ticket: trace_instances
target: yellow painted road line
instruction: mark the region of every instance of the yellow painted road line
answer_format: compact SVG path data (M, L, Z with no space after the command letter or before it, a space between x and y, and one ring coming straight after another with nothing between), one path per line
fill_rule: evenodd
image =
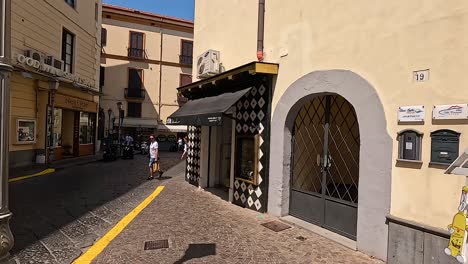
M108 232L101 238L90 248L86 252L73 262L75 264L88 264L92 262L109 244L114 238L126 228L128 224L158 196L164 188L164 186L158 186L154 192L123 218Z
M18 177L10 179L9 178L9 182L14 182L23 180L35 177L41 176L55 172L55 169L51 168L49 168L47 169L42 171L38 173L30 175Z

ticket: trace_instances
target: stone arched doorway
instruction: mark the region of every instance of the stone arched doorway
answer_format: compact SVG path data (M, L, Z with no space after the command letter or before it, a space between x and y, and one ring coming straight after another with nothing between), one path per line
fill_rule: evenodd
M392 154L392 140L387 131L387 122L384 109L375 88L359 75L350 71L342 70L329 70L312 72L300 78L285 90L274 102L271 121L271 137L268 197L268 212L273 215L280 216L290 215L292 160L292 140L295 119L304 105L314 97L329 95L339 95L353 106L359 126L359 171L357 219L355 238L357 249L381 259L386 259L387 249L388 228L386 224L386 218L390 209Z
M289 214L328 229L352 239L356 240L358 197L360 141L358 120L353 106L342 96L334 94L316 95L305 102L297 114L293 125L291 145L291 172Z

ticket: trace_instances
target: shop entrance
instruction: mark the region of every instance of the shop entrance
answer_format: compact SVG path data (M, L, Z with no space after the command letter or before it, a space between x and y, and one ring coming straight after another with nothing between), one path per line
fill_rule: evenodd
M326 95L315 97L304 104L295 119L292 137L291 180L291 189L289 214L328 229L346 237L356 240L357 222L358 194L359 168L360 141L359 126L354 108L347 100L338 95Z
M208 175L208 188L207 190L227 201L229 200L229 191L231 179L232 133L233 132L232 125L233 127L231 119L226 118L222 124L222 126L216 126L208 127L209 137L209 147L210 151L209 155L209 163L208 165L210 169Z

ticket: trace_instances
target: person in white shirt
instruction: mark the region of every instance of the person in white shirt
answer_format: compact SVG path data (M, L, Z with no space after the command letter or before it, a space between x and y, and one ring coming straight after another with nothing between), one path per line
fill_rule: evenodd
M150 171L150 175L148 178L148 180L154 179L154 174L159 171L159 178L161 178L163 173L164 172L160 170L159 157L158 143L155 139L154 136L150 136L150 147L149 145L150 159L149 163ZM154 168L155 166L156 164L156 169Z
M188 155L188 138L186 135L184 138L184 151L181 157L181 161L183 159L186 159Z

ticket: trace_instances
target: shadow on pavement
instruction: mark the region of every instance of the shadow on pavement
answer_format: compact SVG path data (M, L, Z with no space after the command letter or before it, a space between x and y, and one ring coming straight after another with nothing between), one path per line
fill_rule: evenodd
M34 256L42 259L31 259L34 263L47 261L48 252L64 258L56 260L60 263L67 263L81 253L82 249L91 245L148 195L152 192L159 182L150 183L146 180L149 173L147 156L136 155L134 160L119 160L112 162L98 162L64 169L48 175L17 182L10 184L10 206L13 216L10 222L15 239L15 244L12 252L13 256L29 261L30 256L28 251L37 251ZM179 153L161 153L161 168L166 170L180 163Z
M182 258L174 263L175 264L182 264L186 262L187 261L198 258L202 258L208 256L216 255L216 244L212 243L208 243L210 244L189 244L189 247Z

